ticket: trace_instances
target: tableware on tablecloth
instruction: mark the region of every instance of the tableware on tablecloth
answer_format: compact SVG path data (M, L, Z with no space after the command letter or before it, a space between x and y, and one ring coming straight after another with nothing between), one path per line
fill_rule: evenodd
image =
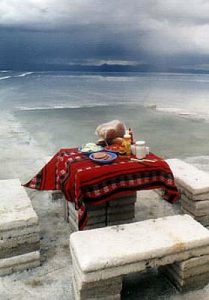
M132 158L129 160L139 162L156 162L159 160L154 159L156 160L150 159L142 159Z
M80 147L79 146L79 151L83 153L84 154L88 155L92 153L100 151L104 149L102 146L98 145L97 145L94 143L87 143L85 144Z
M149 147L146 147L146 145L145 141L136 141L134 145L131 146L132 154L133 154L137 157L135 158L141 159L145 158L149 153Z
M109 151L101 151L99 152L93 153L89 155L89 157L92 161L103 164L108 164L112 162L117 158L117 154Z

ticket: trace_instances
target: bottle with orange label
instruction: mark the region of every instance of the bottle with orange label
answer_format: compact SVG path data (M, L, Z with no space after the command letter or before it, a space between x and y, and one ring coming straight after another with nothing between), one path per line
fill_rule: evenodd
M131 154L131 135L129 134L129 130L126 130L126 132L124 136L123 137L123 145L125 149L126 154L129 155Z

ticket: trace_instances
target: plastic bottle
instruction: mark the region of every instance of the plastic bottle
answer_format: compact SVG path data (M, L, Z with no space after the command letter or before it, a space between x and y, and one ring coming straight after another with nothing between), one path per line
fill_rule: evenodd
M131 143L133 146L134 142L133 132L131 128L129 128L129 134L131 137Z
M123 138L123 143L125 150L126 154L129 155L131 154L131 135L129 134L129 130L126 130L126 132Z

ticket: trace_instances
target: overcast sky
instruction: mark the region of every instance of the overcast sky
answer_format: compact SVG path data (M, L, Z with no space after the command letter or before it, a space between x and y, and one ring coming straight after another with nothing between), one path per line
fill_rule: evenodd
M205 0L0 0L0 65L17 66L28 64L72 64L76 63L89 64L111 63L130 64L157 64L162 65L201 68L209 69L209 1Z

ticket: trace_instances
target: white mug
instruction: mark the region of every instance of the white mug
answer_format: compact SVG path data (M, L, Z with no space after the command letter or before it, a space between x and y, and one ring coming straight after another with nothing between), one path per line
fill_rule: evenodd
M149 147L146 147L145 145L145 141L136 141L136 143L131 147L132 153L133 154L137 157L135 158L141 159L145 158L149 153Z

